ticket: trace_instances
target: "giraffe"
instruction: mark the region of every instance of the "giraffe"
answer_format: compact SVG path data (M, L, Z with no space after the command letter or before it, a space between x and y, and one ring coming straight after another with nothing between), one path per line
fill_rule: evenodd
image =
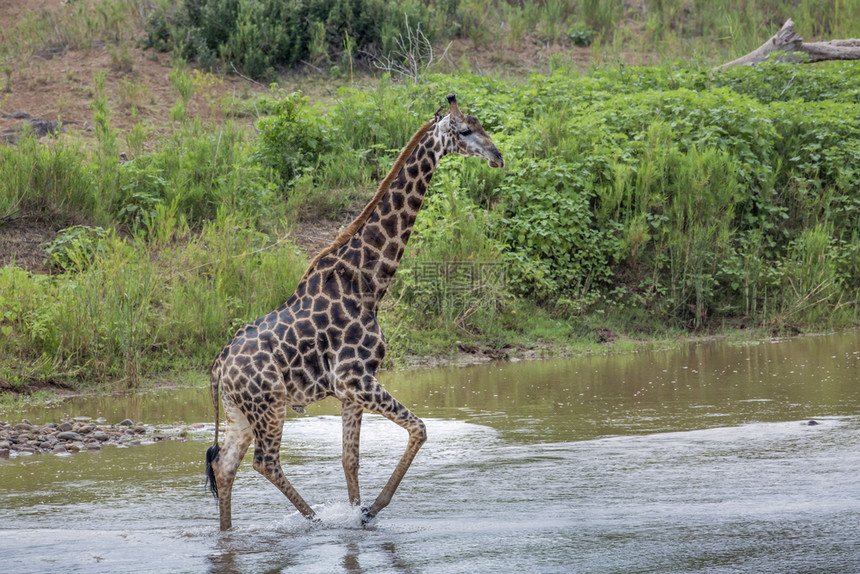
M503 168L504 159L476 117L462 114L453 94L449 94L447 113L443 114L444 106L414 134L364 210L328 247L314 257L292 296L279 308L240 329L214 360L210 373L210 388L215 411L215 443L206 453L207 481L219 505L221 531L231 528L231 491L239 464L254 440L253 468L273 483L307 519L316 515L285 476L279 461L284 420L289 407L301 414L307 405L333 395L342 402L342 462L350 504L360 507L363 524L385 509L427 436L424 422L388 393L375 378L387 347L377 319L378 306L398 267L436 165L448 153L485 159L491 167ZM379 496L370 506L362 507L358 477L360 426L364 410L380 414L409 431L408 446ZM219 445L219 388L226 419L223 446Z

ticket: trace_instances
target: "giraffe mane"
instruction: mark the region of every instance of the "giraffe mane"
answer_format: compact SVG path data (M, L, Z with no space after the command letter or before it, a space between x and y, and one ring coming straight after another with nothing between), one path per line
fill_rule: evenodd
M359 215L354 219L344 231L339 234L333 242L314 257L303 276L302 281L309 275L321 258L340 247L352 238L370 216L401 170L410 156L426 133L435 125L435 121L431 120L422 125L415 133L400 153L386 177L381 181L375 194Z

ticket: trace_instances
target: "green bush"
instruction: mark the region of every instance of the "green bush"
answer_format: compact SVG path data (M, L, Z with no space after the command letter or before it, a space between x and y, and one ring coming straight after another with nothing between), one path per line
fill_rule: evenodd
M258 78L273 78L277 70L321 57L337 62L343 52L360 62L375 54L392 49L394 38L405 29L404 13L411 18L411 27L423 22L422 30L433 40L434 34L428 26L431 19L432 6L413 0L230 0L184 0L179 8L169 5L157 7L149 16L147 45L162 50L177 48L184 58L197 60L203 66L212 66L218 61L247 75Z
M46 258L45 263L63 271L83 271L89 267L96 258L100 254L106 249L105 240L108 234L106 230L100 227L92 227L84 225L78 225L60 231L55 239L45 246Z
M276 171L285 187L291 186L295 177L307 169L313 170L320 167L319 158L332 149L333 142L322 126L317 115L309 112L307 99L297 93L281 95L274 100L272 114L262 117L257 124L259 134L256 157L263 165Z
M575 165L559 164L546 160L525 160L509 171L501 190L505 216L500 222L499 229L505 244L510 249L512 268L511 279L518 290L523 293L533 292L542 299L558 291L585 292L593 285L605 282L611 274L609 262L614 246L604 230L597 228L591 208L592 188L586 176Z

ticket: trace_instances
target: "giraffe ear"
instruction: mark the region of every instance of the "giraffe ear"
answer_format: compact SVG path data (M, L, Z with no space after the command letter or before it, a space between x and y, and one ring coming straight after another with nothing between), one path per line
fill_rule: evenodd
M456 100L456 96L452 93L447 96L447 100L449 104L449 113L453 116L462 119L463 115L459 108Z

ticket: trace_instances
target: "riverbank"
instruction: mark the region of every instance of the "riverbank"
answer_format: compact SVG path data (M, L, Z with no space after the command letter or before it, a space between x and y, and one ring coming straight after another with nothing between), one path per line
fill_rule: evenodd
M80 416L73 419L63 419L58 423L50 422L40 425L24 419L17 423L0 420L0 459L44 453L63 455L89 451L98 451L107 446L138 446L168 440L181 440L186 438L189 432L201 429L206 426L202 423L169 426L163 425L155 427L127 419L112 425L102 417L94 420L87 416Z

